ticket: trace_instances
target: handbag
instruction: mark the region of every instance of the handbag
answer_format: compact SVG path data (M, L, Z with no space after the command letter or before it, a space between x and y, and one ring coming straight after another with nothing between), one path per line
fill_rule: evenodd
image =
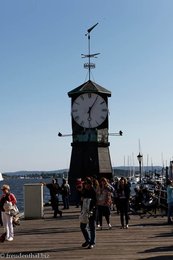
M20 213L19 212L19 211L16 205L12 205L12 203L8 201L7 200L4 204L3 208L4 208L6 214L10 215L11 216L15 216Z
M13 207L12 203L8 201L5 201L4 206L3 204L3 208L6 213L10 211Z
M13 205L11 209L10 208L10 212L9 215L14 217L15 216L20 213L19 212L19 211L17 206L15 205Z
M17 215L13 216L13 226L20 225L20 215L18 213Z

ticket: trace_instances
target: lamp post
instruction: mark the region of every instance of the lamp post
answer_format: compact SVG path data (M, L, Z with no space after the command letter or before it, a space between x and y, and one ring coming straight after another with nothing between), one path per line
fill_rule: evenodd
M139 155L138 153L137 157L139 164L140 180L140 185L141 183L141 176L142 178L141 174L142 176L141 165L143 157L140 153L139 151Z

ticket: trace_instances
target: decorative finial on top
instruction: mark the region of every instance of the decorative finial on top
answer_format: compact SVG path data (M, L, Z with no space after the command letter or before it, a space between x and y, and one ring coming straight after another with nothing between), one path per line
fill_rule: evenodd
M89 33L85 34L86 37L87 35L88 34L99 24L97 23L86 31Z
M88 69L89 73L89 81L90 79L90 70L93 68L95 68L95 64L90 62L90 58L97 58L96 56L100 54L101 53L98 53L90 54L90 33L98 24L97 22L96 24L88 29L86 34L84 35L87 36L88 34L88 53L87 55L83 54L81 54L82 58L88 58L88 63L86 63L84 64L84 68Z

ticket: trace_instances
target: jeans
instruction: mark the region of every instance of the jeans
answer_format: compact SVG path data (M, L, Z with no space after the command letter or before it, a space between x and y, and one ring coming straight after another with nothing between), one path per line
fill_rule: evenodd
M93 214L89 219L89 223L80 223L80 228L85 239L85 241L89 243L90 244L94 245L96 242L96 227L95 214Z
M110 210L109 206L106 206L98 205L98 217L99 223L97 223L101 225L99 226L102 226L103 219L103 215L105 217L107 224L110 224Z
M51 202L52 208L54 212L54 218L55 216L56 218L57 214L61 214L63 212L59 210L59 201L58 197L51 197Z
M124 219L125 217L125 222L127 226L128 224L129 218L128 214L129 206L129 201L126 199L120 199L119 210L120 208L120 219L122 227L124 227Z

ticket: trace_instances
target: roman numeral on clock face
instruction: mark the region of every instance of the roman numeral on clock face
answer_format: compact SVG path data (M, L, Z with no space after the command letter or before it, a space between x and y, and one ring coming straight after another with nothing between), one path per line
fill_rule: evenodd
M72 113L76 113L78 110L77 109L73 109L72 112Z

